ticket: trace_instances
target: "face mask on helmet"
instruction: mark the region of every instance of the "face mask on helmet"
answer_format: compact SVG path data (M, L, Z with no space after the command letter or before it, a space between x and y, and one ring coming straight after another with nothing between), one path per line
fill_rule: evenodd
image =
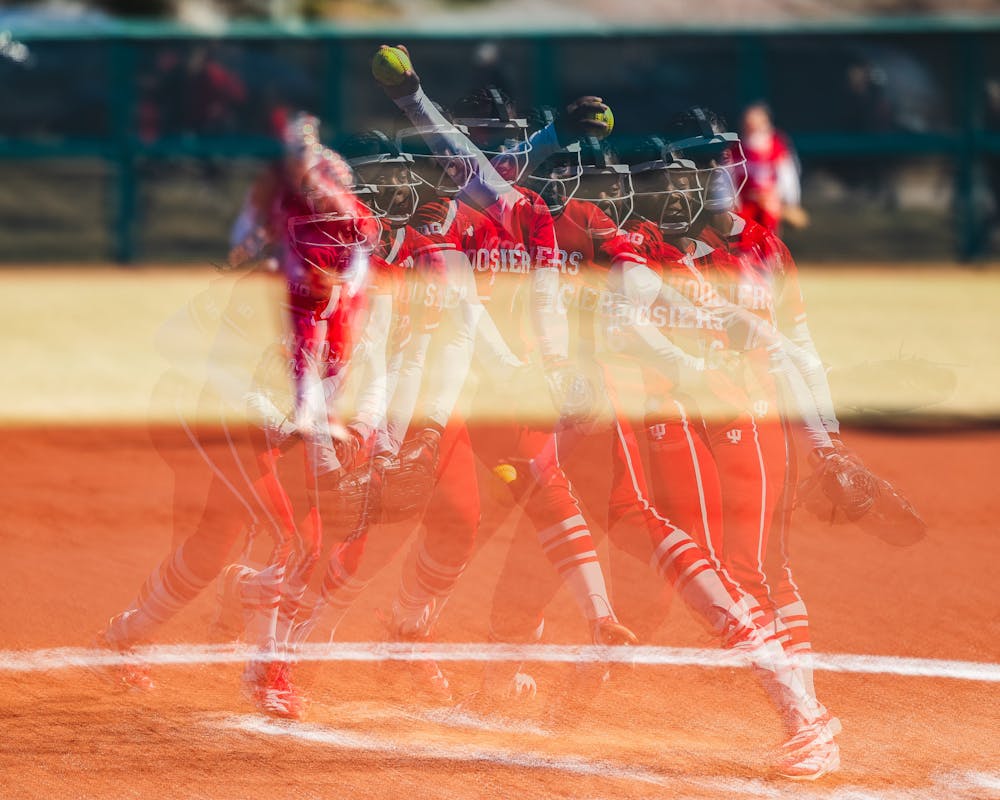
M409 155L413 160L412 173L419 186L431 188L437 196L448 197L456 195L467 185L474 173L473 167L475 158L473 154L452 152L449 146L449 139L444 138L444 134L456 131L467 136L468 130L462 125L428 126L402 129L397 133L396 144L401 153Z
M358 217L332 212L289 217L287 224L290 247L314 273L328 283L345 284L356 288L363 280L368 268L368 258L378 240L380 226L374 216Z
M710 213L723 213L736 209L739 195L746 183L748 175L746 158L737 133L727 132L706 136L698 136L673 142L669 146L671 152L695 163L697 170L697 178L703 189L704 208Z
M702 188L698 179L698 170L693 162L680 159L658 160L633 165L631 171L636 210L648 219L657 224L661 231L669 235L681 235L688 232L702 211Z
M550 157L531 175L525 178L524 185L539 194L552 213L561 212L578 191L583 170L580 161L579 147L574 145Z
M607 164L603 166L583 166L579 189L576 195L577 199L594 204L604 212L617 227L621 227L632 214L634 210L634 191L629 168L622 164Z
M397 228L407 224L415 211L418 203L417 189L420 184L411 171L412 157L406 154L394 155L386 154L355 159L350 162L355 174L355 182L352 188L356 196L372 210L374 214L388 222L391 227Z
M463 118L455 121L468 129L470 139L492 164L501 179L508 184L519 183L525 175L529 163L532 146L529 141L528 124L525 119Z

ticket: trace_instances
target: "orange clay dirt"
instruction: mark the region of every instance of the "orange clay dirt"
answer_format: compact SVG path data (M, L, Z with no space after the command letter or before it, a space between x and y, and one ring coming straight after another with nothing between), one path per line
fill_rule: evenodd
M1000 798L1000 639L996 571L1000 562L995 524L1000 508L995 478L1000 432L985 431L938 435L848 431L845 436L868 463L916 501L931 529L925 542L897 550L852 527L830 527L801 515L793 544L797 577L810 609L817 652L981 662L993 667L984 680L941 677L950 667L937 660L930 676L819 671L815 680L822 700L843 719L842 770L810 786L767 778L770 749L782 738L777 721L748 671L734 668L659 666L616 667L599 690L599 670L554 664L524 666L539 680L537 699L493 708L440 706L420 694L407 664L337 662L300 664L295 675L312 700L304 723L275 722L255 714L240 694L238 663L153 667L157 688L146 694L120 692L81 667L21 670L12 656L45 648L88 646L110 615L124 608L171 545L173 472L161 454L181 467L197 458L179 429L159 428L156 450L145 427L7 427L0 475L3 606L0 621L0 797L7 798L501 798L732 798L736 797L889 798ZM440 621L439 642L485 642L492 590L512 529L497 508L485 509L481 549ZM380 640L383 634L373 610L389 605L399 572L399 557L379 575L344 621L337 638L346 641ZM159 643L205 643L214 609L212 587L162 630ZM643 644L710 647L700 628L676 601ZM546 643L585 643L587 634L568 595L560 593L546 613ZM660 584L650 576L613 587L624 609L657 597ZM483 664L446 664L459 695L465 698L481 684Z

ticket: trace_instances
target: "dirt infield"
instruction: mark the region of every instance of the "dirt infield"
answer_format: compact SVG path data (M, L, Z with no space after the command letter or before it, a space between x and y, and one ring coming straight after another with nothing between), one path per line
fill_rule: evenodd
M770 748L781 737L777 723L748 673L740 669L669 665L614 668L610 683L567 704L567 686L593 686L593 669L567 664L531 665L541 687L537 700L490 710L442 707L416 694L406 664L335 662L301 664L298 676L313 698L306 723L277 723L254 715L239 695L236 662L154 667L158 688L150 694L120 694L89 671L65 664L40 648L87 647L107 616L123 607L169 546L172 530L169 499L174 476L159 453L173 444L180 458L189 458L180 430L159 430L158 453L144 427L8 428L0 479L4 513L0 543L6 572L0 660L0 796L15 798L186 798L455 797L653 797L986 798L1000 793L1000 709L997 676L1000 642L994 574L1000 553L993 525L1000 508L990 475L1000 433L896 436L851 430L846 435L870 464L918 500L932 533L913 549L895 549L851 527L831 528L803 517L794 543L798 578L810 606L817 651L828 653L924 658L929 675L911 676L895 661L852 658L816 675L820 694L843 719L843 771L806 790L765 778ZM487 508L483 546L441 621L442 642L485 641L490 594L511 530ZM387 603L399 572L396 562L382 573L346 618L339 638L349 642L381 639L373 611ZM678 603L644 644L686 648L709 646L700 629ZM205 643L213 599L203 596L166 627L160 642ZM560 594L546 614L546 643L579 643L586 637L569 597ZM458 661L448 666L461 696L478 687L484 665ZM995 670L974 680L948 677L952 661L979 662ZM623 600L645 599L653 583L614 587ZM42 670L16 666L16 654L38 657Z
M475 558L442 616L434 652L451 676L460 704L446 707L418 691L411 665L385 646L376 611L390 604L399 577L406 526L381 531L369 547L400 550L343 619L335 647L307 652L295 675L312 700L304 723L279 723L255 714L238 690L242 652L212 641L208 628L216 607L211 587L165 627L147 656L158 688L150 693L123 693L108 683L92 641L109 616L123 609L198 510L197 496L173 509L175 480L198 474L199 457L154 388L166 365L157 348L167 319L221 277L209 269L31 269L0 272L0 431L5 445L0 466L0 549L4 571L0 632L0 798L455 798L815 798L822 800L1000 797L1000 608L996 596L1000 502L993 480L1000 443L1000 363L996 357L1000 272L886 268L803 270L812 329L822 355L837 371L903 354L945 366L955 380L929 404L898 414L913 398L913 386L855 372L834 387L844 416L857 422L844 436L868 464L912 498L931 528L927 539L912 548L894 548L852 526L832 527L805 515L796 516L793 557L819 655L816 682L822 700L843 719L842 771L806 788L766 777L781 726L747 670L723 665L699 624L644 569L611 585L617 610L644 635L631 664L600 662L626 656L578 648L589 636L569 594L562 590L546 610L544 646L523 666L540 685L537 699L484 704L474 695L485 680L508 680L521 650L487 650L493 588L512 541L513 521L488 491ZM607 470L596 458L593 478L574 482L585 502ZM208 447L223 446L220 431L206 429ZM470 661L464 642L494 660ZM195 418L201 407L179 409Z

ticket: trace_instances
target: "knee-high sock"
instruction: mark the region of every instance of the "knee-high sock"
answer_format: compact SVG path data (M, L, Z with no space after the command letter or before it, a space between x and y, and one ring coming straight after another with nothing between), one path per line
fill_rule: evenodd
M288 635L289 642L293 644L303 643L316 631L329 630L328 638L332 639L343 616L370 581L357 575L366 544L366 536L339 543L332 551L327 564L320 595L311 601L304 601L302 611Z
M604 575L595 548L589 527L581 514L577 513L538 531L538 539L546 556L570 591L580 610L588 620L614 615L612 610Z
M402 634L426 633L434 622L465 569L467 562L445 563L437 559L429 552L426 539L420 539L411 550L401 576L397 597L393 606L393 625Z
M803 681L811 696L815 697L812 650L808 616L804 602L799 600L775 609L774 628L777 638L792 661L801 672Z
M314 505L308 512L299 529L300 533L297 549L287 571L279 605L276 630L277 641L285 642L303 606L308 586L320 558L322 538L322 526L318 509Z
M747 596L735 602L719 574L710 565L704 551L682 531L676 530L660 543L654 556L654 563L668 580L672 581L679 596L703 621L707 628L722 639L723 646L744 648L756 676L781 717L788 733L816 720L823 712L804 684L802 676L777 642L766 637L753 621L754 601Z
M200 575L192 570L185 557L185 542L176 548L148 577L141 588L137 597L126 611L112 619L107 632L108 639L119 645L125 646L148 639L156 629L174 616L189 603L214 579L215 575L208 576Z

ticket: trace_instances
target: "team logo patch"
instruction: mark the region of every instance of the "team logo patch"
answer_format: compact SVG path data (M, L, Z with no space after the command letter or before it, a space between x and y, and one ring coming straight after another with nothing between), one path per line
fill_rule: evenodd
M651 438L655 441L662 440L666 434L666 425L662 423L649 426L648 431Z
M740 443L742 438L742 430L737 428L738 429L731 429L726 432L726 437L731 443L735 445Z

